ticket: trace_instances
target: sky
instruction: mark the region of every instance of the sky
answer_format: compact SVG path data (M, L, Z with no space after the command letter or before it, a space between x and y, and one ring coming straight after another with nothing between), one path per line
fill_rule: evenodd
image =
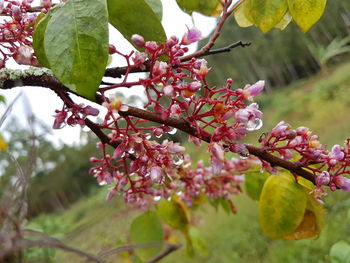
M26 112L32 111L35 116L51 127L54 120L53 116L55 109L62 109L62 102L55 93L48 89L37 87L23 87L5 91L1 90L0 94L6 97L7 102L11 102L20 92L22 95L16 103L11 113L11 116L16 116L22 125L26 127ZM208 36L214 28L216 23L216 18L206 17L195 12L192 17L181 11L177 5L175 0L162 0L163 6L163 18L162 23L168 37L175 35L180 37L187 31L187 27L190 28L194 26L202 32L203 37ZM47 135L55 144L59 145L63 143L71 144L80 142L81 127L71 127L67 126L59 130L52 130L51 134ZM110 26L110 43L114 44L118 50L124 53L130 52L133 48L122 36L118 31ZM140 87L134 87L130 89L125 89L125 95L140 94ZM123 66L121 60L113 59L111 66ZM10 125L9 121L5 122L0 128L2 135L5 125ZM74 99L78 102L94 105L81 99ZM190 51L195 51L196 45L194 44L190 46ZM4 108L0 106L0 117L4 111ZM14 64L8 66L12 68L19 68ZM85 127L82 131L88 131ZM137 78L140 76L134 76ZM3 135L6 137L6 133Z

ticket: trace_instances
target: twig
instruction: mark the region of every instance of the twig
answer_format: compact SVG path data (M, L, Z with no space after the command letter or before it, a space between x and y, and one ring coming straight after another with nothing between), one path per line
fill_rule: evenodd
M108 257L112 255L120 253L120 252L129 251L140 248L145 248L157 246L166 246L166 248L162 252L152 259L150 260L154 260L157 256L158 260L159 260L170 253L180 248L182 244L176 244L160 242L149 242L151 243L135 244L130 244L122 246L109 250L100 252L98 255L99 257L104 258ZM162 255L166 252L167 252L165 256L160 257L158 257ZM155 261L148 261L151 262L157 262Z
M231 44L225 47L211 50L209 51L208 52L205 56L210 55L216 54L220 53L229 52L234 48L239 47L237 46L243 47L243 48L251 45L251 43L250 42L246 42L246 43L241 41L237 41L237 42Z
M5 257L8 253L12 253L15 251L21 251L27 248L34 247L41 247L43 246L56 248L71 252L85 257L91 261L93 261L99 263L103 263L104 261L100 258L99 257L81 250L70 246L66 245L57 239L53 238L41 233L33 231L24 231L24 234L41 237L42 239L38 240L34 240L20 239L16 241L13 247L11 247L11 251L0 251L0 259Z
M163 251L159 254L150 260L145 263L153 263L157 262L171 253L175 251L181 247L181 244L168 244L164 251Z

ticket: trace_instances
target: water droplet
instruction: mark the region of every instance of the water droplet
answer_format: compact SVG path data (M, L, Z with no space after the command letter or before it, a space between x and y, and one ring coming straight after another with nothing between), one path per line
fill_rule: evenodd
M174 160L174 164L178 166L179 165L180 165L185 161L181 158L176 159L178 160Z
M247 152L243 151L245 152L240 152L239 155L241 159L247 159L249 156L249 152Z
M257 118L254 119L256 120L251 120L246 124L246 128L248 131L252 131L260 129L263 125L263 123L261 119Z
M164 135L162 134L158 134L160 135L155 135L156 138L160 138Z
M177 130L178 129L174 128L170 130L169 129L168 134L172 135L176 134Z
M156 196L152 199L154 199L154 201L159 201L161 198L161 196Z
M134 154L135 152L136 151L132 148L131 147L128 151L129 154Z
M151 134L147 133L149 134L144 134L147 136L145 137L147 140L151 139Z
M107 182L104 180L100 181L98 184L101 186L107 185Z
M177 193L176 191L176 195L180 196L184 193L182 191L178 191Z

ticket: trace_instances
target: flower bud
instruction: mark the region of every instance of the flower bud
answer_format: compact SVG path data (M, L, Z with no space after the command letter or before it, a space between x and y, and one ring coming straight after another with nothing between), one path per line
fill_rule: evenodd
M133 34L131 38L131 40L135 45L135 46L139 48L143 48L145 45L145 41L143 37L137 34Z

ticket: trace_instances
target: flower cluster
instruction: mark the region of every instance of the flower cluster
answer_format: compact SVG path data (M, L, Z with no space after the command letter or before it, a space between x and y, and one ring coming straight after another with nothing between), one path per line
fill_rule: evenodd
M96 116L99 114L99 110L90 106L85 106L84 104L80 104L78 105L74 104L70 107L67 107L65 104L61 110L56 110L54 116L55 118L53 126L54 129L58 129L62 128L65 124L67 124L71 126L78 124L82 126L84 126L86 117L90 115L91 116Z
M32 7L33 0L24 0L20 1L14 0L0 0L0 13L4 18L0 23L0 68L4 68L6 61L10 58L12 58L19 64L25 65L40 66L34 54L32 46L32 41L31 37L34 31L34 26L39 12L46 13L52 6L52 0L41 0L40 6L34 10Z
M239 184L244 180L243 172L257 163L255 158L246 159L248 155L245 145L234 142L245 137L249 131L258 130L262 125L262 113L256 103L252 103L254 97L262 91L265 83L261 80L253 85L248 85L241 89L233 89L230 78L223 87L209 87L205 78L210 69L204 59L192 59L185 61L181 59L188 50L188 45L201 39L201 33L196 29L191 29L180 39L174 36L161 45L152 41L146 42L140 35L133 35L132 42L145 52L133 52L128 55L121 54L114 46L110 46L110 53L125 57L130 73L133 68L149 67L149 75L135 82L128 82L128 73L120 83L99 89L105 101L103 105L108 111L99 127L109 133L110 143L117 146L112 154L108 154L105 145L98 144L103 150L103 158L92 158L91 161L97 165L89 171L97 178L100 184L115 184L110 190L108 199L121 192L127 202L143 203L148 195L154 198L167 197L180 192L181 198L189 204L202 193L212 197L223 197L229 199L231 195L240 192ZM191 159L184 154L185 148L176 143L167 140L166 134L175 134L177 130L171 126L173 121L181 122L194 132L188 135L188 140L198 146L202 140L210 142L211 166L205 168L201 162L191 171ZM123 103L122 99L104 95L107 90L141 84L145 89L147 101L144 106L147 111L160 117L159 125L148 119L133 115L130 107ZM234 159L227 161L224 154L228 151L239 153L244 159Z
M350 164L350 142L348 139L343 147L335 144L329 152L325 146L321 144L317 135L313 135L311 131L305 127L299 127L295 130L291 128L289 124L282 121L272 129L270 133L266 133L261 138L261 143L266 151L276 153L282 158L286 160L290 160L294 157L293 152L298 154L300 158L296 161L300 166L308 170L314 175L317 187L314 192L318 195L324 194L324 189L319 187L326 185L333 191L340 187L345 192L350 192L350 180L342 175L349 175L350 171L348 168Z

